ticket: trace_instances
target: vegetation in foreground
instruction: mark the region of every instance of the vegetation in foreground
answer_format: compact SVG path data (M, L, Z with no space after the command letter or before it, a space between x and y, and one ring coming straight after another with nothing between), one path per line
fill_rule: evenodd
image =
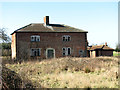
M6 67L12 71L13 71L19 75L23 82L26 78L27 82L27 83L25 82L23 86L22 87L26 86L25 84L26 84L32 83L32 88L38 88L42 87L49 88L118 88L118 76L119 78L118 71L118 58L114 57L106 57L88 58L74 58L64 57L66 58L52 59L49 60L49 59L41 61L31 61L14 64L6 64L5 67ZM30 83L29 81L30 79ZM4 74L4 71L3 72Z

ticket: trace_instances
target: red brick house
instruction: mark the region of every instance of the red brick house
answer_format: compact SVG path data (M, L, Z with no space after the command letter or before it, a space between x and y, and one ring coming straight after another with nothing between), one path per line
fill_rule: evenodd
M69 26L61 24L50 24L49 21L49 16L45 16L44 19L44 23L32 23L21 28L15 31L11 34L12 36L12 42L11 46L12 50L12 58L18 59L17 58L21 59L26 58L56 58L66 56L80 57L80 56L84 57L87 56L87 33L89 32Z
M113 56L113 52L115 50L109 47L108 46L106 42L105 45L98 45L88 46L87 49L87 53L88 57L92 57L105 56Z

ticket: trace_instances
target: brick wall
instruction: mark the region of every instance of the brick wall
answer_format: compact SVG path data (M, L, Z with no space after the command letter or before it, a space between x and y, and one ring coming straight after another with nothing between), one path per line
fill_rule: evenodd
M102 56L113 56L113 51L107 50L103 50L102 52Z
M17 53L17 57L26 57L24 56L30 57L30 48L41 48L41 56L39 57L44 58L46 58L46 49L49 48L54 48L55 50L55 57L62 57L62 48L65 47L71 47L71 56L79 57L80 56L79 54L79 50L83 50L84 52L83 56L86 56L87 52L87 37L86 33L49 33L45 32L47 33L16 33L16 37L17 39L16 43ZM40 35L40 42L31 42L31 35ZM71 41L67 41L69 42L62 41L62 36L64 35L70 35L71 37ZM14 34L13 33L12 38L14 38ZM12 48L14 48L13 44L12 43ZM15 50L13 50L12 52L13 54Z
M98 56L113 56L113 51L109 50L98 50ZM90 57L96 57L96 51L89 51L91 52L88 51L89 54L87 55L89 56L90 53Z

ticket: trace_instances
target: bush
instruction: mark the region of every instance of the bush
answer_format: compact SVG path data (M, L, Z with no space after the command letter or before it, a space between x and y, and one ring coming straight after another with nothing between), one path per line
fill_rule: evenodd
M2 56L11 56L11 43L0 43L0 47L2 50Z
M85 73L90 73L91 71L87 66L85 69Z

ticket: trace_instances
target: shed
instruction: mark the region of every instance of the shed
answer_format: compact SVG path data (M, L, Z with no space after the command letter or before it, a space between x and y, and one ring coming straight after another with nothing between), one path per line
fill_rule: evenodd
M98 45L88 46L87 49L87 53L88 57L92 57L105 56L113 56L113 53L114 49L109 47L108 46L106 42L105 45Z

